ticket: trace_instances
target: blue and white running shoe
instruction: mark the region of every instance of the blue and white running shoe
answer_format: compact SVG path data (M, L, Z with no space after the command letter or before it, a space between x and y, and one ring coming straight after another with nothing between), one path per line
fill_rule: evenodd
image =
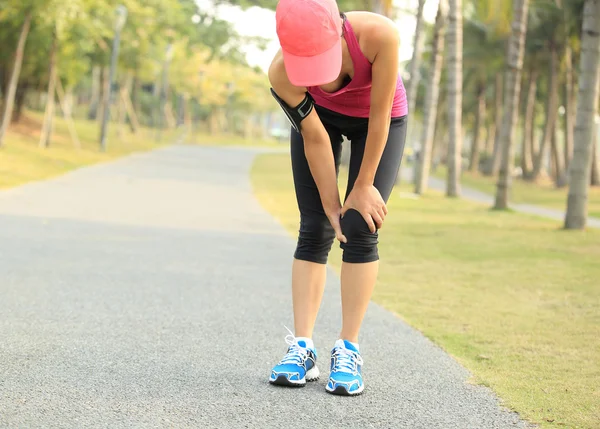
M290 335L286 336L285 341L289 346L286 354L282 360L272 369L269 381L271 384L284 386L299 387L305 386L307 381L314 381L318 380L320 374L316 365L317 355L314 349L307 348L304 341L298 341L290 331Z
M363 361L357 349L348 341L339 339L336 343L331 353L331 361L330 376L326 387L326 391L333 394L347 396L359 395L364 389L364 384L362 376L362 369Z

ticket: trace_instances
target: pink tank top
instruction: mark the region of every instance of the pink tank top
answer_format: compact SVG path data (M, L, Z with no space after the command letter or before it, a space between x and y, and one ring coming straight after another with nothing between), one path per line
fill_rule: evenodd
M371 95L371 64L361 51L358 41L349 21L344 19L344 35L354 67L354 77L347 85L332 93L324 91L319 86L308 87L307 89L314 99L316 104L325 108L348 116L365 118L369 118ZM391 117L399 117L407 115L408 108L405 89L400 75L398 75L396 89L391 112Z

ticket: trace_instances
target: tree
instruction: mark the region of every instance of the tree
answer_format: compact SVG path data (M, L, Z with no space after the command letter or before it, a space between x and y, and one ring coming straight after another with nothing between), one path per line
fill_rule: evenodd
M526 37L529 0L514 0L514 14L513 31L509 40L509 48L507 56L507 67L505 75L505 88L502 129L500 135L500 140L502 147L501 165L494 208L499 209L508 209L508 193L511 183L514 158L513 151L514 130L519 112L519 104L525 41Z
M449 140L447 165L448 167L446 195L450 197L456 197L460 195L460 188L459 177L461 169L462 153L462 54L463 50L462 25L462 0L449 0L449 24L447 36L448 54L448 83L447 87L448 97L448 106Z
M534 168L528 179L535 181L539 179L544 169L548 151L552 149L552 138L558 118L559 96L560 61L564 38L560 36L563 20L563 12L553 0L549 2L543 2L536 7L532 18L533 30L531 34L533 44L538 50L542 50L543 54L538 57L540 62L547 66L547 72L548 81L545 108L545 122L538 152L534 158ZM562 171L557 171L556 177L562 175Z
M416 24L414 40L414 49L412 59L411 58L409 73L410 77L408 93L408 102L409 112L414 112L415 110L418 89L420 77L419 70L423 45L424 33L424 26L423 9L424 11L425 0L419 0L418 9L416 17Z
M527 177L531 173L533 166L533 156L534 152L533 143L534 138L533 131L535 127L534 118L537 89L537 83L538 73L537 68L533 67L529 71L528 88L525 105L524 127L522 139L521 158L521 165L523 177Z
M424 122L420 154L416 167L415 188L415 193L420 194L426 192L429 175L429 171L431 162L435 130L438 108L438 100L440 89L440 80L442 68L447 10L448 6L446 0L440 0L435 25L431 57L431 65L429 71L429 78L427 84L427 92L425 100L424 113Z
M480 0L469 3L470 7L465 14L464 31L463 65L464 69L463 90L463 110L467 114L473 110L475 119L469 166L469 171L477 171L479 166L479 158L483 137L481 130L486 122L487 100L488 91L492 86L492 82L496 79L497 90L499 94L492 106L496 105L500 102L499 106L489 110L495 110L496 114L501 113L502 96L500 91L502 80L497 78L504 66L506 40L510 32L511 9L506 7L508 2L490 4L489 2ZM488 133L494 140L496 127L500 131L501 116L497 121L498 126L493 126Z
M579 90L574 138L574 150L573 157L569 171L569 189L564 228L569 229L584 229L587 221L587 202L590 179L592 148L592 138L594 130L594 121L598 108L598 100L600 89L599 75L600 59L600 0L585 0L582 29L582 42L580 63Z
M14 102L22 64L23 60L23 53L25 48L25 44L29 33L32 17L32 10L27 11L22 25L14 59L14 63L10 81L4 104L4 111L0 125L0 147L2 147L5 134L8 127L11 121L12 117Z

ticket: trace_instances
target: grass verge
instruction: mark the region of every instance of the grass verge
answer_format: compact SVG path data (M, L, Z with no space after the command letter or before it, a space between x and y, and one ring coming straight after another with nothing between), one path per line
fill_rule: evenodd
M125 126L120 134L118 125L113 123L109 125L107 152L101 152L99 148L99 136L100 128L98 122L81 119L75 120L75 128L81 144L81 149L76 150L70 136L65 120L57 115L54 119L54 127L50 148L39 148L39 141L43 118L42 113L29 111L25 114L19 123L12 126L6 135L4 147L0 149L0 189L20 185L31 181L47 179L81 167L111 160L132 153L151 150L176 141L198 144L276 147L278 143L268 140L250 140L235 136L222 135L214 136L199 133L182 140L183 130L172 130L161 132L157 141L157 130L144 128L134 135Z
M174 132L164 133L160 143L156 143L153 134L146 128L134 135L127 129L120 138L116 124L109 124L106 152L101 152L99 146L99 134L100 128L98 122L79 119L75 121L75 128L81 143L81 149L76 149L71 139L66 122L63 118L55 117L51 142L49 148L39 148L39 142L43 116L37 112L29 112L17 123L8 130L3 147L0 151L0 188L7 188L37 180L41 180L65 173L80 167L106 161L132 153L154 149L167 142L173 142Z
M517 213L491 211L485 206L461 200L447 199L438 193L431 193L417 200L399 197L401 189L395 191L388 204L390 212L380 236L381 270L373 299L428 336L473 373L474 382L489 386L503 399L506 406L519 412L523 417L544 427L598 428L600 420L600 271L600 231L575 232L559 230L555 222ZM262 205L277 217L291 234L297 234L298 217L288 154L265 154L258 157L251 172L254 190ZM329 263L339 271L341 262L339 246L334 245Z
M561 210L566 210L568 187L557 189L551 181L535 183L520 180L514 180L509 198L512 203L519 203L536 205ZM485 176L479 173L475 173L464 171L461 176L461 183L465 186L493 195L496 191L497 178ZM588 196L588 208L589 216L593 217L600 218L600 187L591 187ZM446 179L446 168L440 165L434 174L435 178Z

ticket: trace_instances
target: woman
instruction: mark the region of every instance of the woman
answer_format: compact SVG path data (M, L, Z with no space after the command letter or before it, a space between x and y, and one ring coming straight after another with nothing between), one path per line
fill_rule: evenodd
M358 335L378 274L378 229L382 227L387 213L386 202L393 188L403 153L406 130L407 102L403 85L398 73L399 37L393 22L380 15L367 12L340 13L334 0L280 0L276 10L277 32L281 47L268 70L272 93L292 122L291 157L296 196L301 216L299 234L292 270L292 291L295 333L285 338L289 346L285 356L271 371L270 382L277 385L304 386L306 382L318 379L317 356L311 337L325 286L327 257L335 237L339 240L343 253L341 276L342 326L340 335L331 352L330 376L326 388L331 394L356 395L363 391L362 360L359 350ZM340 201L337 180L343 134L352 142L348 184L343 207Z

